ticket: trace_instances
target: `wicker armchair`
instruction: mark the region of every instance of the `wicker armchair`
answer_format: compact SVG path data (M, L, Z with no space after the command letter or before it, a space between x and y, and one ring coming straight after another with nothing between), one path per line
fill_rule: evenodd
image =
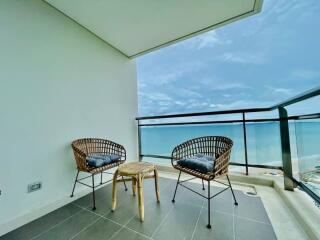
M189 140L175 147L172 153L171 159L172 165L175 169L179 170L179 175L176 186L172 202L175 202L175 198L178 186L178 184L192 191L208 200L208 223L207 227L211 229L210 220L210 201L211 199L229 188L230 188L234 199L234 204L238 205L237 201L234 194L228 175L227 176L231 151L233 144L232 140L228 138L220 136L207 136ZM203 154L211 156L214 158L213 163L213 170L205 173L196 170L181 166L179 163L179 160L189 158L197 154ZM207 196L195 191L182 183L193 179L198 178L202 179L202 186L204 191L204 180L208 182L208 192ZM215 181L222 184L228 186L226 188L211 197L210 192L210 181ZM183 172L195 176L192 178L184 181L180 181L181 172ZM215 179L222 176L226 176L228 184L216 181Z
M108 140L95 138L84 138L73 141L71 145L73 150L74 155L77 166L77 173L72 192L71 196L72 198L74 193L76 182L89 187L92 188L93 204L93 210L97 209L96 208L95 203L95 180L94 176L100 173L100 185L110 182L112 179L106 182L102 182L103 177L103 173L112 174L104 171L118 166L126 161L126 152L125 148L121 145ZM111 163L104 165L100 167L92 167L87 164L87 157L93 154L113 154L117 155L121 158L116 161L112 161ZM92 178L92 184L91 186L80 181L90 177ZM90 174L90 176L85 177L78 179L80 171ZM127 188L124 181L125 189L127 192Z

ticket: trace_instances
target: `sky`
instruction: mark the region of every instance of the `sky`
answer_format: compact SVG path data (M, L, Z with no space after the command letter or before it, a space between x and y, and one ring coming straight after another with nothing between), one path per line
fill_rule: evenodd
M256 15L222 27L143 56L137 59L138 77L139 115L144 116L232 109L258 107L268 107L309 89L320 86L320 0L264 0L262 12ZM318 106L319 100L317 103L313 102L312 106Z

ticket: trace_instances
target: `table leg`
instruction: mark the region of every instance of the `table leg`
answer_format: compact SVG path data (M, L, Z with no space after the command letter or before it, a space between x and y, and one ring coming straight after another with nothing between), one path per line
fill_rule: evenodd
M113 177L113 181L112 196L112 211L114 211L116 207L116 190L117 180L118 174L118 170L116 170Z
M155 186L157 201L160 202L160 194L158 178L158 172L155 168L154 173L155 182Z
M132 177L132 190L134 197L136 195L137 181L135 177Z
M143 187L143 177L140 173L138 176L138 204L140 219L143 223L144 220L144 204Z

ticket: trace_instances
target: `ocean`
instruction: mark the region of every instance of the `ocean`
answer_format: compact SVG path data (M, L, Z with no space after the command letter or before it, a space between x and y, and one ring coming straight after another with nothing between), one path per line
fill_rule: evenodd
M183 142L190 139L203 136L226 136L233 140L234 144L231 156L231 161L238 163L245 163L243 128L242 123L226 123L228 124L192 125L170 126L146 126L141 128L141 140L142 154L147 155L153 155L170 156L174 147ZM306 182L315 191L320 194L320 120L304 120L289 123L289 127L293 168L295 176ZM261 123L246 123L248 162L250 164L256 164L278 166L282 165L281 156L281 147L279 122L265 122ZM170 166L171 164L170 159L163 159L147 159L159 165Z
M225 136L231 138L234 143L231 156L231 161L238 163L245 163L244 150L243 128L241 123L229 123L225 124L195 125L167 126L152 126L142 127L141 134L142 154L147 154L167 156L171 156L172 151L175 146L189 139L204 136ZM281 148L279 122L266 122L262 123L246 123L248 159L249 164L257 164L277 166L281 166ZM291 122L289 125L290 133L291 149L292 159L298 161L300 172L311 170L316 166L320 165L320 120L306 120L304 121ZM171 160L161 159L156 161L162 165L169 165Z

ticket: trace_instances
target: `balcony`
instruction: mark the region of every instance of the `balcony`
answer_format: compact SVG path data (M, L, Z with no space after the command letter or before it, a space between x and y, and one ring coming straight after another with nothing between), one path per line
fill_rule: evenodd
M144 121L157 118L161 119L186 117L185 115L146 117L138 118L140 137L140 158L155 163L161 171L160 176L161 201L157 204L153 182L149 180L145 181L145 222L141 224L137 211L137 197L133 196L131 191L124 191L122 184L118 190L118 196L119 202L115 211L111 212L111 184L100 188L96 194L96 211L91 210L91 194L86 194L56 210L1 237L0 239L160 239L269 239L316 239L318 232L316 220L320 215L317 205L319 199L317 182L310 178L316 179L317 169L306 172L304 168L290 176L286 171L291 171L292 165L285 164L290 158L283 156L284 148L283 140L287 141L285 132L290 132L288 122L293 121L298 125L296 136L296 148L300 148L299 135L304 127L303 122L312 120L318 122L319 114L296 116L283 116L272 119L245 119L246 113L256 111L270 111L277 108L283 108L279 112L283 111L284 107L319 95L319 89L315 89L309 92L270 108L237 110L218 112L189 114L193 115L209 115L241 113L243 120L228 120L209 122L194 122L140 123ZM242 141L235 141L242 146L237 146L233 159L241 159L239 154L243 154L244 163L233 161L230 166L231 178L239 205L233 205L231 192L227 191L212 200L211 214L212 218L212 230L206 229L207 213L208 209L205 200L192 192L180 187L177 192L176 203L171 202L175 187L177 173L169 167L168 159L171 157L158 155L170 142L164 142L168 137L161 134L177 130L171 126L189 125L195 129L203 124L208 125L207 132L218 124L235 124L236 130L240 125L242 131L234 130L228 125L226 135L233 133L241 135ZM249 134L252 122L272 123L262 133L266 139L266 132L272 136L280 149L274 153L273 158L277 159L277 153L282 161L276 162L272 161L272 165L250 161L252 148L248 143L252 140ZM178 130L183 136L193 137L197 134L203 135L200 129L187 131L183 128ZM187 186L201 191L202 187L200 180L192 180ZM145 143L156 145L145 149L158 150L152 154L143 154ZM223 185L216 183L211 187L211 194L218 193ZM298 167L306 165L304 157L300 163L301 155L297 159ZM160 134L156 134L158 128L168 126L169 130L162 130ZM147 128L156 128L154 132L144 132ZM308 157L309 169L315 168ZM182 180L188 180L188 175L183 175ZM258 125L256 130L267 127ZM262 157L266 152L255 155ZM305 154L309 149L304 147ZM174 132L173 136L180 136ZM287 189L292 191L284 190L283 185ZM317 129L314 125L313 132ZM288 177L283 179L283 174ZM294 192L292 187L297 187ZM276 142L276 136L280 142ZM262 136L257 134L258 139ZM179 141L183 139L173 139Z
M1 156L0 179L0 239L166 239L320 239L319 182L319 121L320 115L316 105L314 111L301 114L288 114L290 106L320 96L319 87L281 103L268 107L168 115L138 117L137 63L132 59L183 40L257 14L262 10L262 0L159 1L139 0L126 2L109 0L94 1L76 0L59 0L25 1L11 0L0 2L0 136ZM130 183L126 192L120 183L118 191L118 205L116 211L111 211L112 185L96 185L96 211L92 210L92 190L82 186L77 187L73 198L69 198L78 169L70 145L73 140L86 137L107 138L124 146L127 162L144 161L155 164L160 173L160 203L156 202L154 184L150 179L145 181L145 222L140 222L138 215L138 199L132 195ZM172 199L179 173L171 167L171 154L173 147L185 140L205 135L221 135L230 137L234 142L229 169L230 177L239 205L233 205L231 191L225 191L213 199L211 212L212 228L206 228L208 213L207 201L179 185L175 203ZM219 192L226 181L222 178L209 187L206 182L203 187L214 195ZM194 179L184 184L205 195L201 180ZM316 71L297 71L295 77L317 75ZM100 174L89 174L95 180L100 181ZM280 20L286 9L280 6ZM189 176L182 173L182 181L188 180ZM103 180L112 180L110 176L104 176ZM89 175L81 172L84 178Z

